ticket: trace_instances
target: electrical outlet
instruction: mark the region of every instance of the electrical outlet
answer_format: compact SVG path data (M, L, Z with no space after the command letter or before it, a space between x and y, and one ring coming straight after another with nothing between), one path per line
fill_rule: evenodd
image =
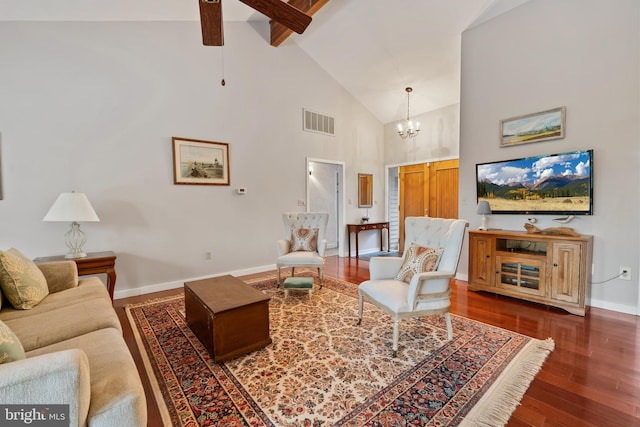
M212 258L212 251L206 251L204 255L204 259L207 260L211 260Z
M620 267L619 272L619 278L623 280L627 280L630 281L631 279L631 269L627 267Z

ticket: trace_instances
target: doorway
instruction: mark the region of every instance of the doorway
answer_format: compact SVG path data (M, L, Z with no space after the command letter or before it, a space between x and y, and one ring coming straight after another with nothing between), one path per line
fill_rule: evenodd
M390 239L391 247L397 245L400 252L404 249L404 219L409 216L427 216L443 218L458 218L458 177L459 159L448 160L398 166L387 166L387 187L388 191L387 206L390 230L397 228L397 239Z
M343 185L344 163L328 160L307 158L307 198L306 202L307 208L307 212L329 212L329 220L325 237L327 241L327 255L338 255L341 253L342 241L343 208L344 204L343 197Z

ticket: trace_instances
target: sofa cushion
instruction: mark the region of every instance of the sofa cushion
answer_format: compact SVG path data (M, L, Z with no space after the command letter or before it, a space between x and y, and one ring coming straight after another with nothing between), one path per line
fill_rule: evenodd
M79 336L99 329L112 328L121 334L121 326L109 299L93 299L83 302L65 306L34 315L4 321L14 332L20 340L26 351L28 351Z
M412 242L406 253L401 267L395 279L409 283L414 275L418 273L434 271L437 268L440 257L443 252L443 248L435 248L422 247Z
M110 297L103 282L98 277L88 277L90 278L80 280L77 287L59 292L51 293L35 307L29 310L16 310L7 303L0 311L0 320L5 321L37 315L68 306L76 304L81 304L94 299L103 299L110 302Z
M316 251L317 247L318 229L316 228L300 228L292 230L291 247L291 252L302 251Z
M8 251L0 251L0 286L4 295L12 306L17 309L31 309L46 297L49 293L45 277L35 263L26 257L17 250L12 248Z
M39 263L37 265L45 277L50 294L67 289L73 288L78 285L78 277L77 266L74 261L55 261L53 262Z
M114 329L103 329L32 351L26 354L30 357L75 348L83 350L89 361L91 397L87 424L93 427L130 426L145 426L147 421L145 395L135 363L120 333Z
M25 351L20 341L14 333L4 322L0 321L0 364L25 359Z

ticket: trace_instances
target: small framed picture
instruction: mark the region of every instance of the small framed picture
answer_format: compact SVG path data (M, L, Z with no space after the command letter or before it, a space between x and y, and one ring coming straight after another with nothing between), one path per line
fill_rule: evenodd
M193 185L230 185L229 154L229 145L225 143L173 137L174 184Z
M565 134L565 107L560 107L555 109L524 115L503 120L500 121L500 146L503 147L548 140L564 138Z

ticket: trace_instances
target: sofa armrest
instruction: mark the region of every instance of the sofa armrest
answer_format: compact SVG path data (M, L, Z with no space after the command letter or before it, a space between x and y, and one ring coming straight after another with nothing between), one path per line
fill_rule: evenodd
M400 257L371 257L369 266L370 276L370 280L378 280L393 279L398 273L402 264L403 259Z
M38 264L37 265L45 277L50 293L54 293L60 291L72 288L78 286L78 277L77 266L74 261L55 261Z
M37 356L0 365L0 401L4 404L69 404L70 426L82 426L86 424L90 401L90 376L88 359L85 353L78 349L71 349Z

